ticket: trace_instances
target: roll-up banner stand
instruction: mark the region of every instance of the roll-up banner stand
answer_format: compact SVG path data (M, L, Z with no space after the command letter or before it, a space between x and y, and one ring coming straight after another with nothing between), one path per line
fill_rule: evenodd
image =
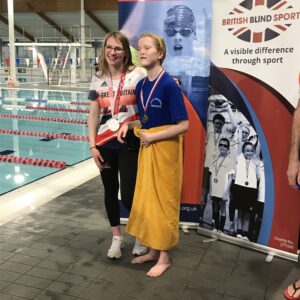
M197 227L199 220L199 207L202 196L202 190L204 155L204 148L206 136L205 132L207 115L208 93L208 88L210 65L211 19L211 0L155 1L130 1L119 0L119 28L129 38L132 48L136 49L138 37L145 32L151 32L161 35L165 40L167 47L167 56L164 62L163 66L169 74L177 78L181 83L189 116L190 128L184 139L184 167L180 217L182 227ZM128 217L122 208L120 215L124 218Z
M298 89L298 78L300 70L300 0L213 0L211 70L207 130L207 155L205 161L206 178L210 178L205 200L202 205L202 227L212 231L221 238L254 249L293 260L297 260L297 252L300 218L300 192L289 187L286 174L290 147L292 114L299 98Z

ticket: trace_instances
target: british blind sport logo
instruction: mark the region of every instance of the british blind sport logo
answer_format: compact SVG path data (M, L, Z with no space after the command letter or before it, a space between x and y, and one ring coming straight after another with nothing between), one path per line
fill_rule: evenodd
M300 16L300 12L295 10L291 4L291 0L244 0L231 10L227 18L222 18L222 26L225 26L234 36L243 41L251 43L261 43L269 41L281 35L291 26L296 22L299 22Z

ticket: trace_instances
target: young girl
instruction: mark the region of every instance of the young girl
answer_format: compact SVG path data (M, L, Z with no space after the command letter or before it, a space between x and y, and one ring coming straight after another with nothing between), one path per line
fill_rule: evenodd
M213 219L214 221L215 227L212 231L217 231L220 233L224 233L224 229L226 218L226 204L229 198L230 180L230 174L234 168L234 164L230 155L230 143L229 139L225 138L221 138L218 143L219 153L218 155L213 157L210 166L210 195L212 202Z
M238 216L237 237L245 240L249 242L248 233L249 229L250 213L253 209L257 199L258 191L258 183L260 179L260 164L258 160L256 160L254 153L255 152L254 145L250 142L245 142L242 147L242 153L237 158L235 170L235 181L233 185L232 190L233 196L236 202L236 207L238 210Z
M148 271L147 276L157 277L164 273L172 264L169 250L177 244L179 239L179 214L182 174L182 134L188 130L188 116L180 90L173 79L163 69L161 65L166 55L166 47L162 37L147 32L141 36L138 41L139 62L147 71L147 77L138 83L136 90L140 115L140 121L130 122L123 126L118 133L118 139L121 143L129 130L136 126L135 132L142 142L139 155L137 180L133 204L126 231L135 236L145 245L150 247L150 251L146 254L132 260L133 265L151 261L156 261L155 265Z
M123 245L123 239L121 235L118 194L119 186L118 173L120 174L121 196L122 202L130 213L133 197L136 177L139 142L134 136L132 130L128 135L126 144L117 142L117 132L121 125L125 122L136 120L138 117L135 93L135 87L138 81L146 75L145 69L139 68L135 68L132 63L129 43L127 37L120 32L112 32L107 35L103 44L102 54L99 65L99 71L92 81L89 94L90 104L90 111L88 120L90 149L95 162L100 170L105 192L105 207L111 227L113 236L111 247L108 251L107 256L111 258L120 258ZM147 248L139 244L138 239L133 249L132 253L136 255L143 255L147 250Z

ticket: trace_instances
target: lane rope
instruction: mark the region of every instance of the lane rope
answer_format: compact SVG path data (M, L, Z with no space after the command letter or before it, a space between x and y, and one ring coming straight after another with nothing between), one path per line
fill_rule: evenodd
M0 162L13 163L18 164L31 165L44 167L55 168L63 169L64 168L67 166L66 162L63 161L51 160L36 158L20 157L5 155L0 155Z
M79 105L85 105L89 106L90 104L90 102L81 102L71 101L70 104Z
M66 123L83 124L87 124L87 120L74 119L56 118L52 117L34 116L23 115L7 114L0 114L0 118L5 118L20 119L24 119L36 121L58 122Z
M83 113L89 113L89 110L76 109L66 108L47 107L39 107L29 106L24 107L27 109L37 110L41 110L56 111L66 112Z
M30 136L47 138L52 139L62 139L78 141L88 141L88 137L86 136L74 135L70 134L58 133L39 132L37 131L28 131L22 130L6 129L0 128L0 134L6 134L19 135Z

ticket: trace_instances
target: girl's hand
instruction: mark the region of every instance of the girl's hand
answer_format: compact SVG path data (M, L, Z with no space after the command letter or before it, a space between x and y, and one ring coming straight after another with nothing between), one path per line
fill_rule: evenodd
M102 164L104 161L98 149L96 148L92 148L91 151L93 158L96 164L100 171L104 170L103 169Z
M139 136L141 140L142 145L146 147L148 147L151 143L152 142L151 138L151 134L148 134L142 131L141 131Z
M126 137L129 127L128 129L128 124L126 123L122 125L117 134L117 140L121 143L125 143L125 142L124 138Z

